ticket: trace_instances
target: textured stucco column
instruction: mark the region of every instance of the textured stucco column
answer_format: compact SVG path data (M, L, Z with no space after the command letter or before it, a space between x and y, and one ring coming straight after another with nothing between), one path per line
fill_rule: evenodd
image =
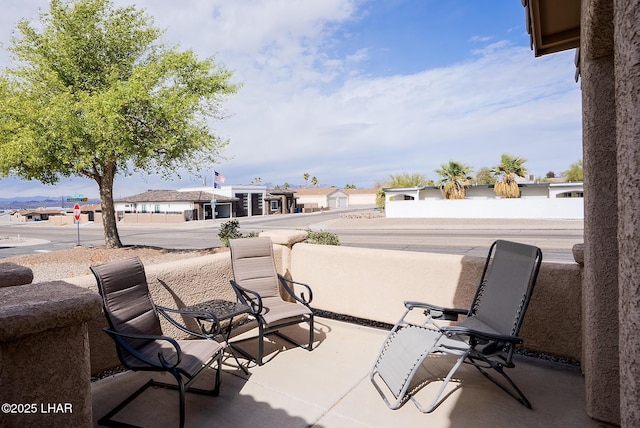
M92 401L91 396L89 342L86 322L101 315L101 300L97 293L60 281L55 281L11 287L0 287L0 401L3 405L3 412L0 416L0 427L90 427L92 423Z
M614 4L610 1L582 0L581 47L581 76L583 111L583 150L585 195L583 297L583 354L582 365L585 375L586 405L589 415L596 419L619 424L619 376L618 353L618 269L617 204L616 115L612 20Z
M620 297L619 301L620 331L620 368L621 426L626 427L640 427L640 217L640 3L636 0L616 0L615 4L614 27L616 82L617 135L618 155L618 186L619 228L618 232L619 250L619 275Z

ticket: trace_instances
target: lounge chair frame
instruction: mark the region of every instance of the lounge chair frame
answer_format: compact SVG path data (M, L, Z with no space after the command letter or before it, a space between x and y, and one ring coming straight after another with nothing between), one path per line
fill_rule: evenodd
M405 311L386 339L370 374L371 381L389 408L397 409L410 399L422 413L430 413L461 384L443 396L445 389L462 363L473 365L486 377L526 407L531 409L531 403L503 369L515 367L513 357L516 346L524 342L518 334L535 285L542 259L542 251L537 247L508 241L498 240L491 245L482 273L480 283L475 293L470 309L446 308L425 303L405 301ZM430 405L424 406L416 400L415 394L432 380L417 385L411 382L423 364L428 364L427 357L432 354L447 354L457 356L456 362L444 378ZM488 310L483 308L486 298L498 297L502 291L516 308L507 308L515 311L513 322L508 326L501 320L493 320L491 312L497 309L492 303ZM495 276L504 276L513 262L520 270L512 284ZM422 310L424 316L422 324L406 320L413 310ZM457 325L443 325L442 321L457 321L461 314L467 318ZM506 383L489 374L486 369L494 369Z

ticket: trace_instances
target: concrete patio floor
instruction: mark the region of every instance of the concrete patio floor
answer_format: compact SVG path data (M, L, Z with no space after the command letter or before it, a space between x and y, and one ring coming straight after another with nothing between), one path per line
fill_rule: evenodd
M220 396L216 397L187 393L185 427L255 427L266 428L313 427L317 428L400 427L428 426L433 427L593 427L606 426L590 419L585 411L584 380L578 368L525 357L517 357L515 368L508 372L532 403L533 410L527 409L481 375L475 368L463 365L458 371L461 387L448 397L431 414L423 414L410 402L395 411L388 409L369 380L368 373L387 333L382 330L316 317L316 348L311 352L290 346L280 339L265 346L266 362L263 366L249 365L249 375L245 375L237 366L234 359L225 355ZM114 418L118 421L150 427L178 427L178 392L159 388L149 388ZM118 403L150 378L169 381L170 377L142 372L126 372L92 383L93 416L94 423ZM289 335L303 342L308 333L303 326L286 328ZM204 388L213 384L214 370L210 370L197 383ZM418 400L427 401L422 395L431 391L423 390L418 395ZM252 351L248 342L246 350Z

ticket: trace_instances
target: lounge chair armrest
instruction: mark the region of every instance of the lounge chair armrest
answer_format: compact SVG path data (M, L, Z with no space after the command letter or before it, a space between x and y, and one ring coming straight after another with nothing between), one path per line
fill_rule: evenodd
M119 332L106 328L102 329L113 338L116 343L132 356L143 363L152 367L160 369L169 370L178 366L182 358L181 348L175 339L165 336L160 336L140 334ZM164 357L162 352L159 352L157 361L149 358L149 355L144 354L132 347L124 340L125 338L132 339L161 340L169 342L175 349L177 356L175 363L172 364L168 363Z
M431 317L432 319L436 319L450 321L457 321L460 314L461 315L468 315L468 309L446 308L426 303L411 301L404 301L405 306L409 310L420 309L424 310L425 316Z
M241 286L234 280L229 280L239 301L246 305L250 308L253 315L260 315L262 311L263 307L262 300L261 296L256 292L252 290L245 288Z
M313 298L312 290L309 285L286 278L278 273L278 277L282 285L289 295L299 302L306 306L310 304ZM303 287L306 291L309 298L305 297L305 292L301 292L300 296L297 296L294 291L289 285L290 284L297 285Z
M462 326L445 326L440 329L449 337L459 335L466 335L488 341L507 342L515 344L519 344L523 343L523 339L517 336L496 334L472 329Z
M206 339L210 339L218 334L220 330L220 324L218 318L214 313L207 311L190 311L182 309L176 309L155 305L157 312L164 317L167 321L180 330L189 334ZM174 317L169 314L176 314L182 316L186 316L196 320L202 332L203 333L196 332L177 321ZM211 323L210 327L206 327L204 322Z

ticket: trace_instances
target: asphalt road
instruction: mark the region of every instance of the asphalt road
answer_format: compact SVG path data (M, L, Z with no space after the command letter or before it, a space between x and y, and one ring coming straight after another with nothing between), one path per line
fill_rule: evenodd
M582 222L574 221L518 220L483 220L373 219L353 220L340 218L341 211L332 211L324 213L302 214L239 219L241 233L279 229L301 229L324 230L337 234L343 246L470 255L484 257L491 243L496 239L505 239L537 245L542 249L545 261L573 262L572 246L583 241ZM220 224L227 220L216 220L184 223L177 225L119 225L119 234L124 245L146 245L166 248L195 249L216 247L222 245L217 235ZM7 216L0 215L0 259L16 255L44 252L67 248L78 245L78 226L49 226L47 222L23 223L10 223ZM89 223L80 225L79 243L84 246L99 246L104 244L102 225ZM20 241L27 242L31 245L20 245Z

